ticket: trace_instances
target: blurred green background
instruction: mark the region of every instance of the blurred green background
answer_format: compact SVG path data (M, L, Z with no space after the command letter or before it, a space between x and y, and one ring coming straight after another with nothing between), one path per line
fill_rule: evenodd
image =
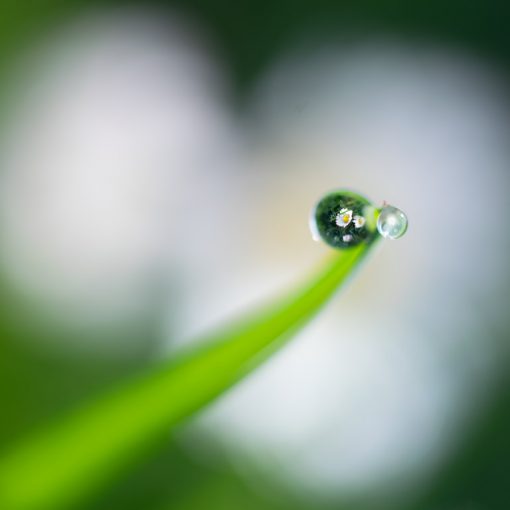
M510 234L504 222L510 210L508 75L510 56L509 8L502 2L234 2L3 1L0 6L0 269L0 451L88 397L164 357L201 332L298 278L328 250L313 244L307 231L307 214L316 199L333 187L350 187L403 208L411 218L407 239L380 249L351 289L276 359L207 412L182 427L159 452L82 508L107 509L506 509L510 504L506 482L510 474L509 285L508 253Z

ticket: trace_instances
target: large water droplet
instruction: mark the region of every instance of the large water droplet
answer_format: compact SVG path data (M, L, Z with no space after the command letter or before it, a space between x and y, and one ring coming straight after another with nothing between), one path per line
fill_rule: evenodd
M377 229L384 238L392 239L393 240L402 237L406 232L408 225L408 220L406 215L399 209L393 206L385 205L382 209L377 220Z
M368 199L355 193L343 190L339 190L328 194L319 201L312 213L310 227L315 240L321 239L330 246L336 248L349 248L364 243L370 242L377 236L376 221L376 210Z

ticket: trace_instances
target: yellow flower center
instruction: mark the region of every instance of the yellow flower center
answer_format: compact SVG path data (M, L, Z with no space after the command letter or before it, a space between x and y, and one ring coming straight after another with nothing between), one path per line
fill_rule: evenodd
M342 218L342 219L344 223L348 223L349 221L349 216L348 214L344 214Z

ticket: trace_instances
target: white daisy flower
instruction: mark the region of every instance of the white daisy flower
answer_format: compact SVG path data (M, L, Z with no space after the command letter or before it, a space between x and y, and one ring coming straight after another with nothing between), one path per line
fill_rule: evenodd
M349 225L352 219L352 210L348 210L347 208L342 208L336 217L336 223L339 227L343 227L344 228Z
M343 235L342 240L346 243L350 242L353 238L353 236L349 234L345 234L347 235Z
M365 225L366 221L366 219L362 216L357 215L353 217L355 228L361 228Z

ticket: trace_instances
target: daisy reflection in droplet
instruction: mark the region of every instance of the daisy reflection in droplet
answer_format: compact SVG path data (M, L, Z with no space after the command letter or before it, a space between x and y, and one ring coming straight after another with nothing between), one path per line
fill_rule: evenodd
M361 228L365 225L366 221L366 220L363 216L357 215L355 216L354 217L354 225L357 229Z
M347 227L350 223L352 219L353 213L353 211L346 208L344 208L337 214L336 219L336 223L339 227L343 227L343 228Z

